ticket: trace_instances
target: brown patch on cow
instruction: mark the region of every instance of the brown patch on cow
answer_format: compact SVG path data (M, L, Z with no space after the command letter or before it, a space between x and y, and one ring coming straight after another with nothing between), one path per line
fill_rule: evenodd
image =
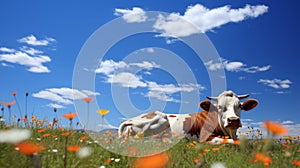
M175 115L170 115L167 117L178 117Z
M142 118L151 119L155 117L156 115L156 113L154 112L149 112L149 113L143 116L142 117Z
M191 117L187 117L183 123L183 129L186 134L190 134L191 136L196 135L199 139L201 129L204 127L205 132L202 132L202 134L206 134L207 135L202 135L202 137L208 137L207 140L214 138L212 137L221 136L225 136L225 134L223 132L221 127L218 122L218 116L217 112L210 112L205 111L201 112L188 115Z

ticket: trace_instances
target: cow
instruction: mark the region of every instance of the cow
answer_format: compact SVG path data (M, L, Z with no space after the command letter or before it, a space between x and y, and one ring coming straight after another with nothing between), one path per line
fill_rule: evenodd
M228 142L232 142L237 139L236 133L238 128L242 126L240 117L241 117L241 110L249 111L258 105L258 101L254 99L249 99L241 103L240 100L249 97L249 94L243 95L237 95L232 91L225 91L217 97L206 97L211 101L205 100L200 102L200 106L204 111L196 113L190 114L169 114L168 118L172 132L176 132L180 135L186 135L195 136L198 138L200 138L199 141L211 141L215 143L219 143L222 139L217 137L226 137L232 140ZM211 103L212 100L216 102L215 104Z
M154 111L146 114L142 114L136 117L129 119L128 120L123 122L119 127L118 131L118 135L119 137L128 136L148 136L166 133L170 133L170 126L167 115L161 112L157 111ZM126 130L124 129L127 128Z
M169 125L171 133L176 133L176 135L183 136L189 135L190 136L196 136L200 142L206 141L210 141L214 143L218 143L222 140L219 136L223 137L227 137L233 141L237 139L236 132L238 128L242 126L240 117L241 117L241 110L249 111L258 105L258 101L254 99L249 99L241 103L240 100L247 98L250 94L242 95L238 95L231 91L225 91L217 97L206 97L210 100L205 100L200 102L200 106L204 111L196 113L188 114L166 114L157 111L151 115L155 117L144 117L152 114L151 113L143 114L139 116L129 120L122 124L119 129L119 136L122 136L123 129L129 125L128 132L133 132L135 135L144 131L146 131L148 136L151 134L157 134L159 130L165 130ZM214 105L211 101L217 102ZM161 120L161 123L157 122Z

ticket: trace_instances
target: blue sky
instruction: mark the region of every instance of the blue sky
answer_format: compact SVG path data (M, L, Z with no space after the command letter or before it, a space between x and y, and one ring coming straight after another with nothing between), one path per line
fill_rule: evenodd
M0 9L1 24L0 31L0 69L1 75L0 102L8 102L14 100L11 92L18 92L17 97L22 113L25 114L25 93L29 92L27 113L51 120L54 116L53 107L57 107L59 117L64 113L78 111L82 123L86 120L86 103L80 100L85 97L94 97L95 101L90 104L91 125L96 129L102 118L95 113L98 108L109 109L110 113L106 117L108 124L118 126L121 118L131 117L140 113L156 109L171 113L179 112L180 106L191 107L191 111L183 111L187 113L198 111L196 102L200 102L207 96L218 96L212 94L211 80L209 75L224 71L224 76L217 76L222 81L226 81L226 90L232 90L238 94L251 94L251 98L258 99L260 103L253 111L241 113L245 124L256 127L261 127L261 121L270 120L282 123L289 127L292 134L299 134L299 114L296 110L299 103L298 51L300 35L299 11L297 11L297 2L243 1L167 1L156 3L148 1L109 1L105 2L95 1L84 2L80 1L51 1L46 2L28 1L9 1L1 2ZM86 67L80 67L80 58L85 59L85 55L80 52L97 30L109 25L114 20L123 22L125 26L114 26L109 33L95 44L99 49L107 43L107 38L114 37L131 25L151 24L151 32L137 34L121 39L106 52L100 59L100 55L86 56L87 59L94 58L94 64ZM217 51L220 59L202 60L185 44L180 40L197 35L206 36ZM81 82L96 86L91 88L74 88L74 74L79 73L75 70L92 75L94 80ZM150 17L148 11L167 12L160 16ZM18 107L14 105L11 111L19 117ZM72 96L80 107L74 106ZM189 74L195 77L195 84ZM133 106L136 111L129 111ZM67 123L62 119L61 124ZM183 22L175 18L182 18Z

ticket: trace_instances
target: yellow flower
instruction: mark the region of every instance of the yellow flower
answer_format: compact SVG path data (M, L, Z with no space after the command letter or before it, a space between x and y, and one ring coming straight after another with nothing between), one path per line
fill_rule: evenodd
M107 115L105 114L109 113L109 110L101 109L96 111L98 112L97 113L101 115Z

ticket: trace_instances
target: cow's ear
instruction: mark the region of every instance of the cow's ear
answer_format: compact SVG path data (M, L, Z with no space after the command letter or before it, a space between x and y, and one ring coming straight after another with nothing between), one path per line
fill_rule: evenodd
M200 106L203 110L208 111L215 111L216 107L209 101L207 100L203 100L205 101L200 102Z
M248 111L252 109L257 106L258 102L257 100L253 99L248 99L250 100L245 100L247 101L243 102L241 106L243 110Z

